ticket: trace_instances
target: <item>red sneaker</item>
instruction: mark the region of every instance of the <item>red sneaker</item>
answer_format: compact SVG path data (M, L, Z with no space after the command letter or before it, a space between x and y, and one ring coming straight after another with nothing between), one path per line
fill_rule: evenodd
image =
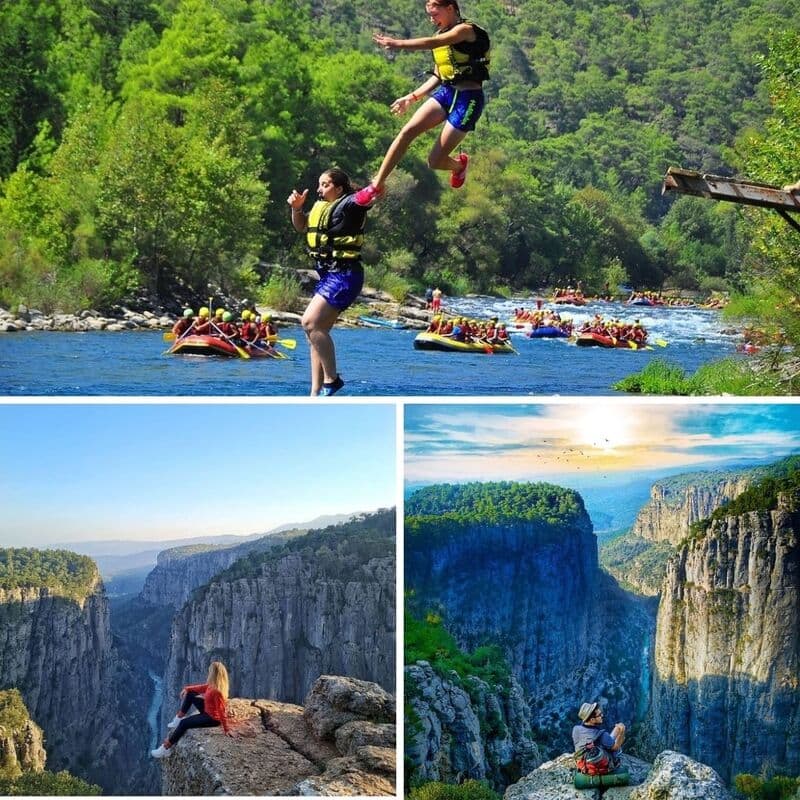
M461 188L465 182L469 159L468 154L461 152L455 159L461 163L461 169L452 171L450 178L450 184L452 188Z
M358 205L363 207L370 206L382 197L384 193L383 188L379 189L371 183L355 193L354 198L354 202Z

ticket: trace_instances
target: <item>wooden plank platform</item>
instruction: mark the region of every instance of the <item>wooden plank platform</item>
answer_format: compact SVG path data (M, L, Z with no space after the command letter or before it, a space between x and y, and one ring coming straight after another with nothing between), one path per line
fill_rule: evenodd
M671 191L713 199L774 209L793 227L800 232L800 224L786 212L800 213L800 194L785 191L779 187L732 178L701 173L674 167L669 167L662 183L662 194Z

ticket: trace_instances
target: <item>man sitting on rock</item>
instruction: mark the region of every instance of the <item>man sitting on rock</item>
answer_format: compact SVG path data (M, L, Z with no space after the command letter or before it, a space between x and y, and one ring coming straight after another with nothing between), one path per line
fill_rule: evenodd
M610 734L603 728L603 713L598 703L585 702L581 706L578 714L581 724L574 726L572 733L576 762L579 770L588 774L603 774L615 770L620 764L621 749L625 739L625 724L617 723Z

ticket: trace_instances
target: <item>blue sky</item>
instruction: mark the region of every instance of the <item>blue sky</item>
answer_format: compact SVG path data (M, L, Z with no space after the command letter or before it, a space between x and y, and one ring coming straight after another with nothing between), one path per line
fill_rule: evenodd
M120 539L162 540L200 535L249 534L327 514L367 511L396 505L396 456L395 409L394 404L308 404L120 404L84 405L0 404L0 446L3 454L0 477L0 546L40 546L57 542Z
M598 398L588 402L529 405L408 405L405 410L405 480L407 484L485 480L542 480L590 485L613 476L619 480L636 476L772 461L800 450L800 404L762 404L630 403Z

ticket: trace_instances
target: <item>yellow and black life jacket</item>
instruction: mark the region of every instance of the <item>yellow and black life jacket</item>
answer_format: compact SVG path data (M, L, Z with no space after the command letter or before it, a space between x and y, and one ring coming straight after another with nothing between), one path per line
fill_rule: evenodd
M441 80L444 85L462 80L468 80L482 82L489 79L490 43L488 33L478 25L467 20L461 20L465 23L471 25L476 35L475 41L433 48L433 56L436 67L436 74Z
M348 231L331 229L331 223L335 209L348 195L344 196L330 202L319 200L314 203L307 220L306 240L309 254L314 258L324 261L336 260L343 261L354 261L360 259L366 216L365 214L357 226L351 225L346 227L356 228ZM338 228L345 228L341 224Z

